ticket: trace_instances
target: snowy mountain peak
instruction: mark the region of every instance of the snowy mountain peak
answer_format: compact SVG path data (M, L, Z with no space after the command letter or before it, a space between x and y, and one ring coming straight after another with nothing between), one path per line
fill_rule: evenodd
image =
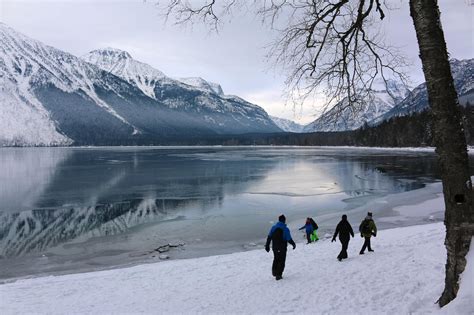
M137 87L148 96L156 99L154 89L156 81L167 77L165 74L149 65L135 60L128 52L114 48L105 48L94 50L82 57L82 59L97 66L101 69L111 73L123 79Z
M199 88L208 92L216 94L223 97L224 93L222 88L219 84L207 81L200 77L188 77L186 78L179 78L178 80L188 85Z
M90 52L90 54L94 54L101 55L105 58L118 59L133 59L131 55L127 52L116 48L108 47L107 48L94 50Z

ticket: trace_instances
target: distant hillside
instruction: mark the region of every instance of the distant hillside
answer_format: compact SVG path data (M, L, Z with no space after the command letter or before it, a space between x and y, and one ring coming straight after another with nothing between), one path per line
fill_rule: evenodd
M291 132L298 133L303 132L305 126L288 119L285 119L273 116L269 116L277 126L281 129L286 132Z
M417 112L421 112L429 108L428 97L426 87L426 82L418 86L409 93L407 97L397 104L390 110L384 114L369 122L370 125L374 125L392 118L395 117L405 116ZM458 97L461 104L464 105L468 102L474 105L474 59L463 60L451 59L450 64L455 86L458 93Z
M408 95L409 91L404 85L393 81L388 81L386 87L384 82L378 82L377 87L373 89L370 99L366 100L361 109L356 111L353 107L349 106L346 98L341 101L314 121L304 127L304 132L335 131L355 130L385 113L394 107L397 103L401 101Z

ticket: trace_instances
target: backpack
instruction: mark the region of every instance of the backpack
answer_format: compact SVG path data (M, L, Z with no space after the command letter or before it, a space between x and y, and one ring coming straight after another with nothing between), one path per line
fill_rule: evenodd
M360 232L364 234L368 234L371 233L370 222L370 220L364 219L361 224L360 231Z
M282 228L279 227L275 229L271 237L272 241L272 248L274 249L281 250L286 249L287 245L287 241L284 238L284 232Z
M318 226L315 221L311 218L310 217L310 222L313 228L313 230L317 230L318 228Z

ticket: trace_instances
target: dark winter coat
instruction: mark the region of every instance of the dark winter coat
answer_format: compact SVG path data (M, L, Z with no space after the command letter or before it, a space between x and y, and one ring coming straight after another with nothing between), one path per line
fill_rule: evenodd
M296 245L292 239L290 232L286 224L281 222L277 222L271 229L268 235L267 240L265 247L269 248L271 241L273 250L287 250L287 244L289 243L295 247Z
M314 220L315 219L310 218L309 220L314 230L317 230L318 229L318 225L317 224Z
M372 235L376 235L377 231L377 229L375 223L373 219L365 218L361 223L359 227L359 231L363 237L368 237L369 239Z
M347 220L341 220L338 224L335 231L333 238L334 240L339 234L339 238L341 241L344 240L348 241L350 238L350 236L354 237L354 233L352 228L350 224Z

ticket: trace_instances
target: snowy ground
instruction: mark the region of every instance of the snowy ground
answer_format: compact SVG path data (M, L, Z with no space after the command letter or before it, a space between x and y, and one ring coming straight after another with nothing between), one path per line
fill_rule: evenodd
M267 254L263 249L226 255L142 265L129 268L78 274L28 279L0 285L0 306L3 314L35 313L62 314L80 313L99 314L122 313L283 313L354 314L403 314L440 312L435 303L443 289L445 255L444 242L444 227L441 222L419 226L414 226L381 231L373 241L374 253L358 254L363 241L358 234L349 244L349 259L342 262L335 260L341 245L325 240L309 245L298 243L296 250L289 250L284 279L277 282L271 275L272 254ZM441 312L450 314L474 314L473 282L474 276L474 254L471 250L466 273L462 280L459 299Z

